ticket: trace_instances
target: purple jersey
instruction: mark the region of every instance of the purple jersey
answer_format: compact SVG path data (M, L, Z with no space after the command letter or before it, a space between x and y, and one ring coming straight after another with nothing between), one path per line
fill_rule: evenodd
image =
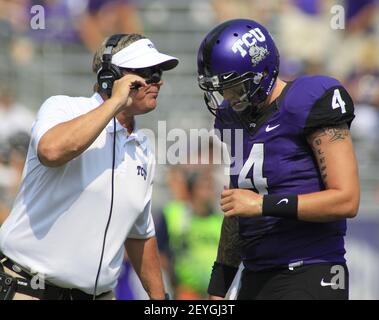
M306 140L307 134L318 128L345 123L350 124L354 117L353 103L348 93L337 80L323 76L303 76L286 85L281 95L258 117L256 122L247 125L253 128L249 134L244 128L243 139L243 148L239 153L243 158L243 164L236 170L232 171L230 178L232 187L250 189L263 194L303 194L320 191L325 189L317 164L312 151ZM241 254L245 267L253 271L285 266L295 263L345 262L344 236L346 231L346 220L324 223L314 223L271 217L245 218L239 216L239 230L242 243ZM215 129L232 129L232 137L230 144L232 157L238 153L233 138L236 129L242 129L240 122L234 121L237 115L231 108L224 108L218 115L227 120L223 122L216 118Z

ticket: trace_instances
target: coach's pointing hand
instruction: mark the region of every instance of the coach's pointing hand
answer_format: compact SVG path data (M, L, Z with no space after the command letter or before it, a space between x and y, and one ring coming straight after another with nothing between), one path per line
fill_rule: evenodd
M220 204L223 211L226 217L239 216L248 217L261 216L262 212L262 207L263 197L260 195L250 190L242 189L227 189L222 192Z

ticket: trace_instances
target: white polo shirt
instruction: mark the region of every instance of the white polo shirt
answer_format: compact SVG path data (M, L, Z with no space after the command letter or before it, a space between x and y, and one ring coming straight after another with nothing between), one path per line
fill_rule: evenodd
M111 202L111 182L113 139L114 133L112 120L88 149L79 156L63 166L55 168L49 168L42 165L37 156L38 142L45 133L57 124L70 120L88 112L102 104L103 100L99 94L94 94L91 98L60 96L52 96L42 105L32 129L32 135L23 175L23 180L11 214L0 230L0 250L8 257L21 265L45 276L47 281L62 287L78 288L90 294L93 293L101 252L104 233L109 214ZM99 279L97 294L113 289L116 285L124 255L124 242L127 237L144 239L154 236L155 232L151 212L151 199L155 160L145 135L137 129L131 134L116 121L116 152L113 211L107 237L102 267Z

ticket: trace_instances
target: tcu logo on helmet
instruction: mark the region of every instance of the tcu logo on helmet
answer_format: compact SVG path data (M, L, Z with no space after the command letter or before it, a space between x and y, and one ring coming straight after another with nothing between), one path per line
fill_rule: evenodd
M249 50L249 56L250 54L252 64L254 67L266 57L269 53L267 47L261 47L257 45L253 45Z
M243 58L248 52L247 50L251 47L256 45L257 41L262 42L264 42L266 39L265 35L263 34L261 30L257 27L242 35L242 37L235 42L232 46L232 51L235 53L239 52Z

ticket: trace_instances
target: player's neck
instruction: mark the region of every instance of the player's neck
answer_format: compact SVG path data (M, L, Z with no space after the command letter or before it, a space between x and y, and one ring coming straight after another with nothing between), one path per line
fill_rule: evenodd
M275 84L274 88L271 94L268 98L268 105L269 105L278 98L281 93L286 85L286 83L279 78L277 78L277 80Z

